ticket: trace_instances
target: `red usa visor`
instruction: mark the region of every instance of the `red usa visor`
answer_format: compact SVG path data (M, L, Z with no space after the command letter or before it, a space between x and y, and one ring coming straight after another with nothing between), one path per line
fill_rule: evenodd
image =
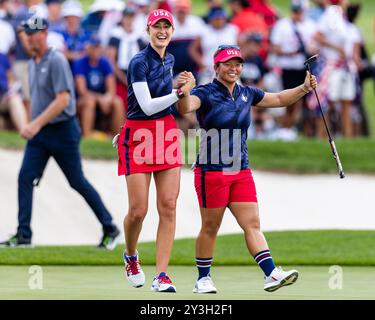
M244 61L244 59L242 58L240 50L239 50L235 48L226 48L228 49L224 49L217 54L214 58L214 64L216 64L220 62L225 62L231 59L236 58L240 59L243 63Z
M162 9L156 9L158 10L153 10L149 15L147 21L147 26L153 26L159 21L164 19L170 22L171 26L174 27L174 23L172 15L170 12Z

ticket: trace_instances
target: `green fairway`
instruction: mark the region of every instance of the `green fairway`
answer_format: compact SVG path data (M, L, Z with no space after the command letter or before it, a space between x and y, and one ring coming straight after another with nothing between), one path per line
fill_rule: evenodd
M276 263L282 265L332 265L337 264L351 266L375 266L375 249L374 245L375 231L325 230L310 231L264 232ZM119 245L114 251L110 251L98 249L93 246L79 246L37 247L33 249L19 248L0 248L0 265L114 265L123 265L122 254L124 245ZM248 252L242 234L219 236L215 247L215 265L244 265L255 264ZM195 239L179 239L174 242L170 265L195 265L194 257ZM143 265L155 265L155 242L139 243L138 248Z
M273 141L248 141L249 157L251 165L254 169L271 170L294 173L336 173L337 169L327 140L307 139L299 139L301 140L291 142ZM340 157L346 173L375 173L375 161L370 161L375 158L375 139L367 139L359 138L357 139L337 139L336 145L340 153ZM118 156L110 141L97 141L88 139L84 139L81 144L81 150L83 158L110 160L117 160ZM14 132L0 132L0 148L22 149L26 143ZM191 164L195 161L197 153L194 148L198 145L192 143L192 139L182 142L184 152L183 157L186 166L190 168Z
M28 267L6 266L8 267L0 267L0 299L131 299L135 300L158 299L222 299L247 299L251 300L262 299L375 299L374 287L370 285L371 279L375 279L375 267L343 267L342 289L331 290L328 284L336 282L329 277L335 276L329 272L329 267L298 267L301 276L294 285L283 288L273 293L268 293L263 290L263 280L261 271L256 267L243 266L239 267L213 267L213 278L218 291L217 295L201 295L193 294L192 290L196 276L196 269L192 267L170 267L169 272L178 290L177 294L166 293L162 294L150 292L151 281L155 271L153 267L145 267L146 283L143 288L136 289L131 287L125 278L122 267L43 267L43 290L37 289L31 290L29 286L30 276Z

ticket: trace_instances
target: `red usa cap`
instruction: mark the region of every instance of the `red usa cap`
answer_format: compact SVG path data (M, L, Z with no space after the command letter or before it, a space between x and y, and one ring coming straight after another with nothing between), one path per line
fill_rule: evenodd
M158 10L153 10L149 15L147 21L147 26L153 26L159 21L163 19L169 21L172 26L173 27L174 27L174 23L172 15L169 11L161 9L156 9Z
M243 62L244 62L244 58L243 60L240 50L235 47L232 47L228 46L228 48L225 48L218 52L214 57L214 64L216 64L220 62L225 62L229 60L234 58L238 58Z

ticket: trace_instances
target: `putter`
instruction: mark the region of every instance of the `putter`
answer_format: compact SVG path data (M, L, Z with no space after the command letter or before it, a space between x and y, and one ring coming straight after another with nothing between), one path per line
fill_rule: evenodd
M328 135L329 141L330 146L339 172L339 176L342 180L345 176L341 162L333 139L329 130L321 105L316 89L314 88L313 90L315 94L317 100L321 115L323 119L326 130ZM311 69L311 65L318 59L318 55L314 55L305 61L304 64L307 70L309 71L310 75L313 75Z

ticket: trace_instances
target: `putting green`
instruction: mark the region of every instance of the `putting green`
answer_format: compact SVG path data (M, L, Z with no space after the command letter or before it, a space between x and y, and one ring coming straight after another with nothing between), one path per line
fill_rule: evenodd
M154 267L146 266L144 270L147 279L144 287L137 289L131 287L125 278L123 268L114 266L93 267L87 266L48 266L42 267L43 289L30 289L29 284L36 285L41 284L34 273L30 274L30 267L20 266L0 266L0 299L134 299L138 300L159 299L239 299L247 299L251 300L260 299L375 299L374 288L370 285L371 279L375 279L375 267L342 267L342 277L338 274L329 273L329 266L305 266L297 267L300 273L300 277L294 285L282 288L274 293L268 293L263 290L263 279L262 274L258 268L252 266L214 267L212 271L215 284L219 292L215 295L201 295L193 294L192 290L196 276L196 271L194 267L182 266L170 266L169 274L177 287L178 293L174 294L167 293L161 294L148 291L155 271ZM330 289L330 284L335 287L342 285L342 289Z

